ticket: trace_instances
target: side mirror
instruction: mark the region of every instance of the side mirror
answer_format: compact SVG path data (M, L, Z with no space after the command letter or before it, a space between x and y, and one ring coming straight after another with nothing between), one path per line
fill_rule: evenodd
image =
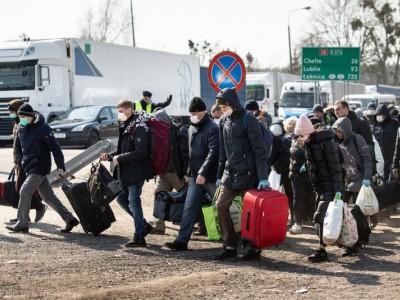
M45 87L49 86L50 84L50 78L49 69L48 67L44 67L40 66L40 73L39 90L42 91L43 91Z

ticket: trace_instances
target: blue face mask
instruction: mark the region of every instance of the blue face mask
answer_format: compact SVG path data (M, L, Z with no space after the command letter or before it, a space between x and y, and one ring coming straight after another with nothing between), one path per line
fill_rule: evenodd
M17 117L17 115L15 114L11 114L9 115L11 119L16 119Z
M20 122L23 126L27 126L29 123L27 118L22 117L21 119L20 117Z

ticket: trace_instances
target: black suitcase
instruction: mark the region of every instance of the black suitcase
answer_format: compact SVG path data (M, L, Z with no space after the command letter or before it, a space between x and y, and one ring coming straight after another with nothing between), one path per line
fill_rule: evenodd
M86 233L92 233L96 236L110 227L112 223L116 221L114 214L111 208L108 204L104 206L100 207L92 203L90 198L90 194L88 190L86 182L76 183L71 184L65 181L62 184L62 189L66 195L74 210L78 217L83 228Z
M400 202L400 182L396 180L397 181L390 181L384 182L380 185L376 186L372 186L372 189L374 192L379 204L379 209L380 211L391 206L392 205L397 203Z

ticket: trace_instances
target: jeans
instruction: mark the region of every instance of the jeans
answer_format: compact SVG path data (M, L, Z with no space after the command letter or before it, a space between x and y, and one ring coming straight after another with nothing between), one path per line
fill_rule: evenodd
M63 205L58 197L54 193L53 189L52 189L46 176L38 174L29 174L22 185L20 191L20 199L18 207L18 211L17 215L18 221L17 225L24 227L28 227L29 221L29 211L31 207L31 201L33 193L37 189L44 202L46 203L59 214L66 223L72 220L74 217L70 211Z
M141 197L142 189L144 181L138 183L122 189L121 193L118 195L117 200L118 204L130 215L134 218L134 237L139 238L144 238L144 226L143 211L141 203Z
M189 178L187 196L185 202L183 214L180 227L178 236L176 240L182 243L186 244L188 243L195 224L198 218L199 213L201 209L202 201L207 192L211 198L215 195L216 187L214 183L208 183L201 185L196 184L196 178L191 177Z

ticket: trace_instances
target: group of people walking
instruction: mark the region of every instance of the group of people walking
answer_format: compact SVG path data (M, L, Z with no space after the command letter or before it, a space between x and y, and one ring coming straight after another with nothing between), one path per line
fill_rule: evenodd
M122 191L116 201L134 220L134 232L132 240L125 247L145 247L147 234L165 234L165 225L162 220L146 221L143 214L141 195L145 181L153 178L150 162L148 125L149 113L167 122L170 128L172 149L170 164L167 173L155 176L155 192L188 189L178 236L173 240L164 244L170 250L187 251L191 235L197 222L199 235L205 232L201 209L202 202L206 195L213 198L217 188L219 192L216 204L224 249L214 258L221 260L237 256L237 249L240 237L235 231L229 209L236 195L242 196L250 189L269 188L268 176L271 170L280 174L283 190L288 196L290 209L289 232L293 234L301 234L304 222L313 222L319 237L319 248L307 258L312 262L327 261L328 257L323 240L323 221L329 203L340 193L344 202L355 200L362 185L370 186L376 174L376 160L374 136L383 154L384 166L383 180L388 180L399 175L398 169L400 156L400 134L398 123L389 113L385 105L379 106L373 118L360 118L350 109L346 101L335 101L333 112L325 113L321 106L315 106L312 117L305 115L272 122L272 118L258 107L258 103L250 100L243 106L234 88L226 88L218 93L215 105L209 109L201 98L195 96L189 104L190 126L184 126L172 118L163 110L172 100L171 95L165 103L155 105L150 101L151 93L144 91L142 100L134 103L126 98L117 103L118 117L120 123L118 145L114 153L101 153L100 160L111 160L118 171ZM59 146L45 120L26 103L17 109L10 104L9 112L20 118L14 146L16 166L26 172L27 177L21 187L17 223L7 228L13 231L27 231L31 195L37 189L43 200L58 212L66 222L65 233L69 231L80 222L65 208L54 194L46 178L50 170L50 152L53 152L58 171L62 175L64 168L63 156ZM243 259L259 259L261 250L250 245ZM355 168L346 168L343 153L350 153L355 162ZM357 244L346 249L344 255L352 255L358 252ZM42 217L44 207L40 207L37 214Z

